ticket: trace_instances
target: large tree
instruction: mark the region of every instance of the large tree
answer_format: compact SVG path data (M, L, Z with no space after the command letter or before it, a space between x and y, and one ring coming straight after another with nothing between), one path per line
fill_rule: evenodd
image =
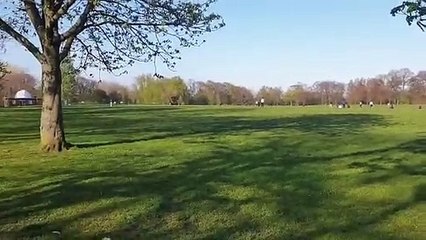
M321 99L321 104L329 104L331 103L336 104L341 101L342 101L344 93L345 93L345 84L343 83L338 82L334 81L323 81L319 82L315 82L313 87L314 89L319 95Z
M258 92L256 97L258 101L263 98L264 98L266 106L267 105L280 105L282 104L282 100L283 92L281 88L277 87L273 87L263 86Z
M398 14L400 14L406 16L406 20L410 26L414 23L415 23L424 31L425 31L426 25L426 0L412 0L410 1L405 1L401 4L392 9L391 13L394 17Z
M70 56L78 60L77 65L84 68L91 67L101 68L110 72L118 70L137 61L146 62L160 60L172 68L175 64L175 59L179 59L179 48L200 45L199 37L204 33L214 31L224 25L220 16L209 12L210 5L217 0L192 1L188 0L57 0L2 0L0 19L0 41L7 39L13 39L27 49L41 64L42 73L43 99L40 132L42 151L60 151L67 146L64 131L61 102L61 71L60 64L66 57Z
M410 89L409 87L409 92L410 102L413 103L425 103L426 101L426 71L420 71L417 75L410 79L409 83Z
M290 86L286 92L283 96L284 100L290 104L291 106L296 105L304 105L307 103L308 97L308 86L302 83L297 83L297 84Z
M395 70L391 70L387 75L383 76L383 80L386 80L386 83L392 92L392 100L396 103L400 103L401 99L404 94L406 94L406 88L410 79L415 75L410 69L406 68L401 68L403 69Z
M368 100L368 101L372 101L381 105L382 104L386 103L390 100L391 96L391 91L383 79L379 77L368 79L366 83L367 88Z
M139 99L140 103L147 104L169 104L172 98L177 98L180 103L188 104L188 89L183 79L179 77L157 79L146 75L140 75L136 80L139 92Z
M347 86L347 99L350 103L354 103L365 102L369 101L368 97L368 93L367 80L362 78L358 78L360 79L355 79L350 81Z

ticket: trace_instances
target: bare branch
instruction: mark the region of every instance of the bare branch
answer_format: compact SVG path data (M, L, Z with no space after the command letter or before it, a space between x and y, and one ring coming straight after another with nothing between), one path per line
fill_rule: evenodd
M68 55L71 49L73 43L75 39L75 37L70 37L68 38L67 38L65 42L61 52L60 53L60 57L61 61L65 59Z
M40 15L37 9L37 8L36 4L34 0L24 0L24 3L25 9L30 20L40 39L41 41L41 36L45 35L44 34L44 24Z
M95 4L96 0L88 0L87 4L83 12L80 16L76 23L71 27L64 33L60 36L61 41L64 41L71 37L72 38L74 38L84 30L84 27L88 20L88 17L91 11L95 8Z
M56 13L53 18L53 19L57 21L59 19L64 15L67 13L70 8L76 1L77 0L69 0L64 3L63 4Z
M25 37L14 29L6 22L1 18L0 19L0 30L4 31L19 43L25 47L29 52L31 52L38 61L41 62L43 61L43 56L38 48Z

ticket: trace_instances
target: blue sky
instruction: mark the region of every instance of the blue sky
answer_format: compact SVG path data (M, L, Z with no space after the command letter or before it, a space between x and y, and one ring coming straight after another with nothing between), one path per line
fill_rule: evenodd
M417 28L407 26L402 16L395 18L389 14L390 10L403 0L240 0L219 0L214 7L215 11L223 16L227 25L219 31L205 36L207 43L199 48L185 49L182 53L182 60L178 62L175 72L171 72L164 67L159 67L159 73L166 75L180 75L186 79L224 81L257 89L264 85L286 87L298 82L312 83L319 80L333 80L346 82L353 78L374 76L396 68L408 67L415 71L426 69L426 35ZM26 69L36 76L40 75L38 63L17 44L9 44L7 53L0 55L0 58ZM120 81L126 84L131 84L136 76L143 73L151 73L155 70L152 64L143 63L129 68L129 74L117 77L102 72L101 78L105 80Z

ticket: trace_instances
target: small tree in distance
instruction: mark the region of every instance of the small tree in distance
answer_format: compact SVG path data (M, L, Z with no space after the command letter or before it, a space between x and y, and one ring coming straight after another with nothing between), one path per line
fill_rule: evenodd
M62 97L66 103L69 103L75 100L76 89L77 81L77 77L79 73L78 69L75 68L73 60L68 57L63 60L61 64L62 82Z
M6 63L0 61L0 79L2 78L8 73L7 68L7 67Z
M180 47L199 46L203 41L198 40L202 34L216 30L224 26L222 19L219 15L209 12L210 7L216 0L193 1L187 0L176 1L168 0L62 0L58 1L44 0L2 0L0 19L0 42L9 39L13 39L27 49L38 61L41 65L42 73L42 91L43 99L40 128L41 147L45 152L60 151L67 147L63 124L61 100L62 79L60 66L62 61L69 56L76 60L76 66L83 68L92 67L101 68L110 72L118 71L124 67L132 64L136 61L148 62L160 60L170 67L175 67L175 60L179 59Z

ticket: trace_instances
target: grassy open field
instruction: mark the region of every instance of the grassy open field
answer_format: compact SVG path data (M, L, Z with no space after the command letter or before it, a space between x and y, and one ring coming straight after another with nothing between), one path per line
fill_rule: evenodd
M407 106L391 110L386 108L364 109L331 109L324 107L285 108L217 107L123 107L109 108L95 107L69 108L65 110L67 139L79 147L60 154L41 154L38 150L38 109L0 109L0 239L55 239L58 235L51 232L59 230L63 239L160 239L386 239L426 239L426 111Z

